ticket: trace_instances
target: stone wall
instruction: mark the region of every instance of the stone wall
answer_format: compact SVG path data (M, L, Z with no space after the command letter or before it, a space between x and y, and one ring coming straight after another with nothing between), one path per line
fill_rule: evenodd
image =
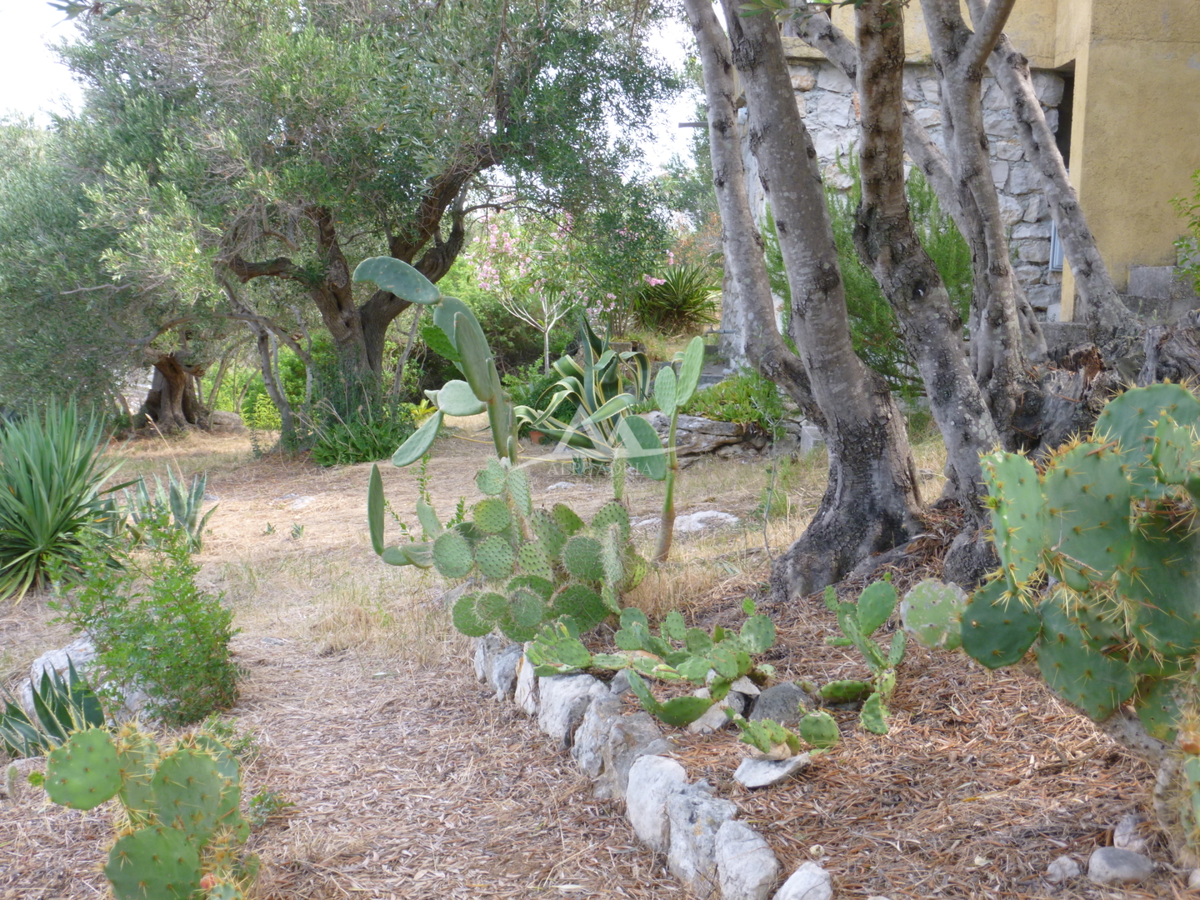
M1035 309L1051 322L1059 319L1061 273L1050 271L1051 218L1035 171L1024 155L1003 90L990 78L985 78L983 100L985 126L992 149L992 176L1000 194L1001 212L1010 237L1016 272ZM850 176L838 165L838 154L845 156L857 140L858 99L852 83L827 60L789 59L797 103L816 148L826 183L845 191L851 184ZM931 66L910 64L904 75L904 97L936 142L941 140L941 110L937 81ZM1032 78L1051 130L1058 130L1058 107L1063 97L1064 81L1051 72L1036 72ZM761 221L765 218L766 203L752 154L744 152L752 207ZM741 121L745 129L745 110Z

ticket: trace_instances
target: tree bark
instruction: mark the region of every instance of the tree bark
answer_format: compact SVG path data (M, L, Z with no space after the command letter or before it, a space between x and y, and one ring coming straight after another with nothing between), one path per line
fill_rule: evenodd
M796 107L777 26L770 16L741 17L736 0L722 0L733 58L746 90L751 147L758 160L763 185L771 201L791 289L789 333L799 351L813 397L823 416L830 464L828 487L810 526L776 564L772 579L777 594L791 599L842 579L865 556L891 548L919 531L919 494L903 419L882 379L865 367L853 352L843 290L823 189L812 145ZM702 47L706 84L727 74L704 45L714 43L715 18L700 0L688 0L689 17ZM711 127L713 145L737 135L736 127L720 133L715 122ZM709 90L711 118L714 104Z
M151 388L143 405L142 412L155 422L159 429L168 433L184 430L200 421L202 410L196 398L192 377L203 374L203 368L186 365L181 361L177 353L159 355L153 362L154 372Z
M857 74L862 132L861 153L862 198L855 237L859 252L867 262L896 313L905 344L925 383L931 411L947 447L947 468L954 494L968 514L968 524L978 528L984 523L981 456L999 444L998 433L963 353L962 324L936 267L918 239L909 211L904 180L904 104L902 92L905 54L902 8L886 0L869 0L856 10L859 63Z

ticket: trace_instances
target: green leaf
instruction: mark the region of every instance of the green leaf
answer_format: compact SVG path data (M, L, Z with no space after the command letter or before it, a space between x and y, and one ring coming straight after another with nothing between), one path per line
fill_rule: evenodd
M421 337L428 348L439 355L455 363L461 363L461 356L455 347L449 335L439 327L435 326L426 326L421 329Z
M384 509L385 501L380 471L377 464L373 464L368 487L368 523L373 548L376 555L382 555L385 549L384 538Z
M667 465L666 456L657 433L650 423L638 416L627 416L621 419L617 429L617 434L620 444L625 450L628 461L638 472L652 480L661 481L665 479L667 474Z
M353 277L354 282L372 281L382 289L391 293L404 300L421 305L431 305L437 303L441 296L440 290L411 265L390 257L372 257L362 261L355 270Z
M661 704L655 714L664 723L673 727L683 727L700 718L712 706L713 700L705 698L687 696L673 698Z
M448 415L459 417L478 415L487 409L487 404L477 398L471 387L467 382L459 380L453 380L446 383L437 393L437 398L435 402L439 409Z
M698 386L704 360L704 346L702 338L696 336L690 343L684 352L678 380L676 403L680 406L684 406L690 401Z
M677 401L677 380L673 368L668 365L660 369L655 379L654 395L656 403L663 414L669 417L673 416L678 408Z
M395 453L392 458L392 464L397 467L407 466L415 462L427 453L437 437L445 415L440 410L432 415L417 431L413 433Z

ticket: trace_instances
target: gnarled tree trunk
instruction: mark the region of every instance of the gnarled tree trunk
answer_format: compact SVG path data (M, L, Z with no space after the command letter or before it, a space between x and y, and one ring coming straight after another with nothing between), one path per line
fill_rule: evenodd
M173 432L183 430L200 422L203 411L197 399L192 379L203 375L205 367L188 364L182 361L177 353L160 354L153 362L154 372L151 387L141 411L164 432Z
M866 556L905 541L918 527L919 496L903 421L883 381L867 369L853 352L840 275L820 177L813 161L815 155L796 108L777 27L769 17L740 18L736 2L725 2L726 22L732 44L728 45L712 10L703 0L687 0L688 16L700 46L708 105L715 180L722 216L726 254L742 303L750 303L748 318L760 332L747 340L747 348L768 358L754 362L770 378L787 365L774 324L760 241L746 239L753 233L740 158L740 137L733 106L732 72L734 59L746 87L750 118L750 138L772 206L792 290L790 334L798 348L812 401L819 408L830 458L829 486L809 528L776 564L773 581L777 594L790 598L838 581Z

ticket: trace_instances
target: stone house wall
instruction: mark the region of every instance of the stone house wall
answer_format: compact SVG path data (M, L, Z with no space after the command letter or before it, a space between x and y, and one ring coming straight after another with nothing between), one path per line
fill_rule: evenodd
M1060 308L1061 272L1051 270L1051 217L1035 171L1024 155L1003 90L990 78L985 78L983 98L985 128L992 148L992 177L999 191L1002 216L1009 233L1016 273L1035 309L1047 320L1058 321ZM845 156L858 139L857 94L852 83L828 61L804 58L789 60L796 100L815 147L826 183L842 190L848 189L852 181L838 164L838 155ZM936 142L941 140L941 111L937 80L930 65L908 64L904 78L904 97ZM1034 72L1034 85L1051 129L1056 131L1064 86L1062 78L1052 72ZM765 219L766 201L757 174L757 167L748 149L744 154L752 207L761 222Z

